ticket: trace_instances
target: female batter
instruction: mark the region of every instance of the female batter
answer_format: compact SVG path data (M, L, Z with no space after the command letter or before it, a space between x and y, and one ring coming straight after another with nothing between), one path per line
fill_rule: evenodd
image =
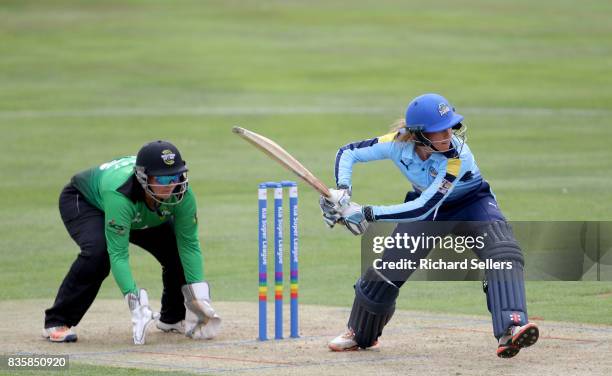
M489 185L482 177L471 152L465 141L466 126L462 124L463 119L445 98L436 94L425 94L414 99L408 106L404 119L387 135L346 145L339 149L335 163L337 189L332 191L332 199L321 198L324 221L331 227L340 221L354 234L362 234L371 222L388 221L399 223L393 233L440 235L451 233L484 237L483 248L474 250L480 259L494 261L507 267L486 269L484 286L488 308L492 316L494 336L498 339L497 356L505 358L513 357L523 348L535 344L539 335L538 327L528 321L524 284L522 252L505 218L499 208ZM410 276L414 270L381 270L369 268L355 285L355 297L346 333L334 338L328 345L333 352L375 347L383 329L393 314L399 289ZM352 164L390 158L414 187L407 195L404 203L390 206L360 205L350 201ZM383 261L393 261L405 256L417 261L427 256L431 248L421 247L412 254L388 247L383 254Z

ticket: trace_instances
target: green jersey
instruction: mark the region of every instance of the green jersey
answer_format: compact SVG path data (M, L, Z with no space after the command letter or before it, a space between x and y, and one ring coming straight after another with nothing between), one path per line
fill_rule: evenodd
M174 205L161 204L155 211L148 208L145 202L145 194L144 190L134 175L135 156L131 156L118 159L79 173L72 178L72 185L82 193L88 202L105 213L105 234L112 273L123 295L131 292L136 293L137 287L130 270L128 248L130 231L153 227L172 221L180 258L188 284L203 281L203 264L198 234L197 206L195 196L189 187L181 201Z

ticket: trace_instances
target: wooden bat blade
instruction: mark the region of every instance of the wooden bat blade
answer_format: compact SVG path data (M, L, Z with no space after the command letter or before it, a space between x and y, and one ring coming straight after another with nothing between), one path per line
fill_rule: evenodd
M262 151L270 157L295 174L301 179L312 187L317 191L326 197L330 197L330 193L328 187L282 147L275 142L263 136L244 128L235 126L232 131Z

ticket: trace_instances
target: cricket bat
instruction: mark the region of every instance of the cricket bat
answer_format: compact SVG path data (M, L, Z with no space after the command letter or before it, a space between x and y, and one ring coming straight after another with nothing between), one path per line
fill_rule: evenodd
M331 194L327 186L313 174L288 152L275 142L261 135L241 127L235 126L232 131L259 149L286 168L296 174L302 180L324 196L330 198Z

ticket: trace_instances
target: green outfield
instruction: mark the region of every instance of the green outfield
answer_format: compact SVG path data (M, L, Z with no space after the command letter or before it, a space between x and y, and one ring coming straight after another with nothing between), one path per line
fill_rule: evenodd
M142 370L135 368L108 367L104 366L85 365L77 363L69 365L68 369L63 371L54 370L50 371L32 370L19 370L17 374L24 376L58 375L85 376L103 376L108 375L112 371L112 375L125 376L133 376L150 375L153 373L149 370ZM156 370L155 373L164 376L182 376L189 375L192 373L178 372L167 372Z
M2 143L2 168L0 219L0 299L52 298L78 250L63 228L56 205L59 192L75 172L119 156L133 154L148 140L169 139L179 147L190 168L190 183L197 195L206 274L216 301L253 301L257 299L257 186L260 181L292 178L290 174L231 133L232 125L241 125L275 139L328 184L333 185L333 163L337 148L348 142L384 134L412 97L425 92L441 92L465 115L470 146L485 177L490 181L504 213L511 220L612 220L612 200L612 105L612 3L605 1L475 1L446 1L411 2L255 1L53 1L3 1L0 5L0 127ZM350 306L353 295L352 285L359 274L359 239L342 229L328 230L321 221L317 193L300 183L300 300L310 304ZM542 319L612 324L612 282L527 282L529 313ZM404 286L398 305L402 309L487 315L485 300L478 282L418 282ZM410 186L390 162L378 162L354 168L354 201L366 204L400 203ZM157 300L161 292L160 266L145 252L134 247L130 258L137 282ZM122 299L112 278L105 280L100 297Z

